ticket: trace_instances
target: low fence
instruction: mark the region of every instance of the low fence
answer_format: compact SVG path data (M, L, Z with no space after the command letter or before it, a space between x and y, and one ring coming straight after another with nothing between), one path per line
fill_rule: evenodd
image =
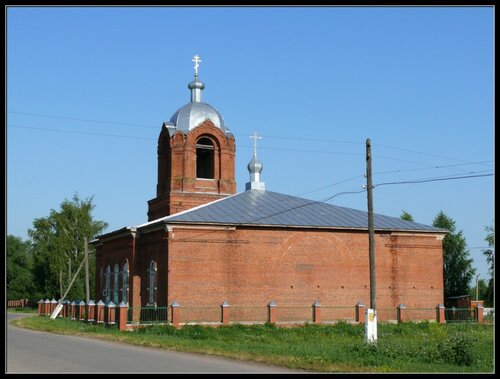
M128 308L127 315L127 323L130 324L142 324L142 325L167 323L170 318L171 318L170 307L153 307L149 306L147 307L134 307Z
M26 299L20 299L18 300L8 300L7 303L7 308L36 308L37 306L37 302L32 300Z
M483 321L486 323L493 323L494 321L494 308L486 308L485 306L483 313Z
M238 324L262 324L268 322L283 326L302 325L308 323L324 324L335 323L341 321L351 323L365 323L365 304L359 303L350 307L323 306L317 301L310 307L288 306L278 306L275 302L271 302L265 306L231 306L227 301L219 306L196 307L192 306L184 306L174 301L170 307L130 307L124 302L118 305L111 302L105 303L101 301L95 303L91 300L88 304L82 301L62 301L62 308L58 316L73 320L92 322L97 324L116 325L121 330L131 329L137 326L155 324L169 324L177 327L190 324L221 325ZM432 321L440 323L453 322L484 322L482 305L478 305L475 309L452 308L448 309L440 304L434 308L408 308L402 304L394 308L386 308L376 309L378 322L407 322ZM38 301L38 309L39 315L50 316L61 301L47 300Z
M475 309L463 308L457 308L454 307L450 308L446 308L445 313L445 318L448 323L457 322L476 322ZM483 313L483 319L484 317L484 311Z

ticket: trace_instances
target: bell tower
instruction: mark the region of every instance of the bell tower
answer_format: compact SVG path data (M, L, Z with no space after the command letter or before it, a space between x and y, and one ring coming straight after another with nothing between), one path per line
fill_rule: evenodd
M236 193L235 170L235 138L225 125L221 114L209 104L202 102L202 90L206 87L198 78L198 68L201 61L197 54L193 59L195 71L195 79L188 84L191 94L191 101L177 110L168 122L164 122L158 140L158 181L156 191L156 198L148 201L148 221L150 221L186 210Z

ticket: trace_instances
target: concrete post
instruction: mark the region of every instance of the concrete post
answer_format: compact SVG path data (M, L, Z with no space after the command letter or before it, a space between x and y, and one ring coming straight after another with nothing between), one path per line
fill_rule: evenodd
M226 301L224 301L222 305L221 303L221 311L222 315L221 317L221 321L223 325L229 325L229 310L230 304Z
M118 325L119 331L123 331L127 330L127 318L128 306L123 300L119 305Z
M105 305L103 301L101 300L100 299L96 305L96 315L95 319L96 323L104 323L105 319L104 308Z
M276 321L276 310L277 304L273 301L271 301L268 305L268 322L271 323L275 323Z
M313 322L316 323L321 323L321 305L319 300L316 300L314 304L312 305L313 309Z
M86 317L86 321L89 322L94 322L95 318L95 304L93 300L90 300L87 305Z
M180 319L179 312L180 304L178 303L174 300L171 305L171 322L173 326L177 328L179 327Z
M357 322L360 323L365 323L365 306L362 302L358 302L355 307L356 319Z
M106 315L107 315L106 319L106 323L109 325L113 325L115 324L116 314L116 305L111 301L105 306L106 308Z
M442 324L446 323L445 316L445 306L442 304L438 304L436 308L436 319L437 323L442 323Z
M474 310L475 319L477 323L483 323L483 318L484 310L483 305L479 303L480 304L476 304L476 306Z
M403 304L399 304L397 307L397 321L398 323L402 323L407 320L406 319L407 315L406 314L406 306Z

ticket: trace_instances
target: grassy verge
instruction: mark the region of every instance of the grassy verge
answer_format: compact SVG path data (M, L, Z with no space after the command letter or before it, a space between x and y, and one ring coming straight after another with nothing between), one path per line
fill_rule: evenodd
M96 337L138 345L172 350L202 353L267 363L297 369L324 372L464 372L492 373L494 361L493 325L453 324L441 325L434 323L378 324L378 341L376 345L364 345L364 326L341 323L330 325L310 325L292 328L278 328L271 324L246 326L234 325L215 328L196 325L176 329L170 326L150 326L127 332L121 332L116 329L61 319L51 320L47 317L34 316L19 319L12 322L22 327L64 334L75 334Z

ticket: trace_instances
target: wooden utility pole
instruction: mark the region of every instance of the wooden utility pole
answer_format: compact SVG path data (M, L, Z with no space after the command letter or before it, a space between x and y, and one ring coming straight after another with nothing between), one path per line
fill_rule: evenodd
M372 196L372 173L371 150L371 143L370 139L366 139L366 166L367 188L368 216L369 244L369 255L370 277L370 308L374 310L376 309L376 287L375 264L375 252L374 229L373 201Z
M84 246L85 274L85 283L86 299L86 303L88 304L90 300L89 278L89 272L88 251L88 246L87 237L84 237Z

